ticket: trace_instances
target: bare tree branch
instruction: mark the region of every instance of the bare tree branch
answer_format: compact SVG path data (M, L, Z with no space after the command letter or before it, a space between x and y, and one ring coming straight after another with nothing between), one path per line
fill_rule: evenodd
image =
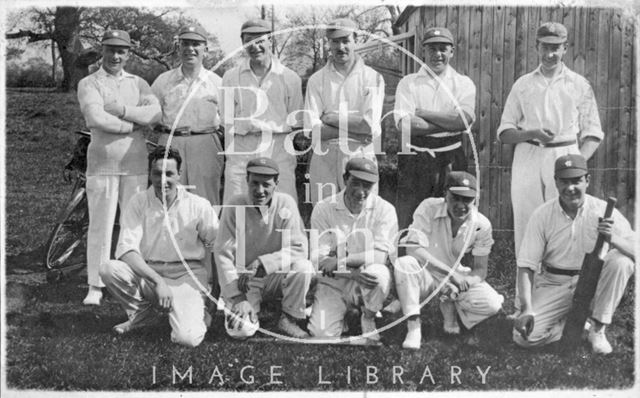
M53 38L53 34L47 32L43 33L39 33L28 30L19 30L18 32L12 33L7 33L6 36L7 39L15 39L19 38L28 37L29 38L28 42L30 43L45 40L49 40Z

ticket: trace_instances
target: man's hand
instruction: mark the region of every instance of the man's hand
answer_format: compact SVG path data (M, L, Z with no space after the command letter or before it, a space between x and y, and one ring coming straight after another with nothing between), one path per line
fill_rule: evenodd
M158 299L158 303L160 307L164 310L168 311L172 309L173 296L172 292L164 280L160 280L155 287L155 292Z
M249 289L249 283L250 279L255 275L253 274L255 273L246 271L246 272L239 273L238 282L237 281L239 290L243 293L247 293Z
M523 311L520 315L514 322L514 329L520 333L522 337L526 340L530 335L533 330L534 326L534 314L530 311Z
M235 328L240 325L242 319L248 316L252 323L258 320L257 314L255 310L251 304L246 300L244 300L235 304L232 309L232 312L237 316L232 318L231 328Z
M119 118L123 117L125 113L125 107L121 103L114 101L115 102L108 103L104 105L104 110L108 113Z
M542 129L536 129L532 130L532 131L534 138L544 144L549 142L554 138L555 134L555 133L550 130L546 128Z
M320 273L324 276L333 276L337 268L337 257L333 256L328 256L319 262L319 269Z
M371 289L377 287L378 281L376 277L362 270L362 268L358 268L351 271L351 279L355 280L358 283L362 286L366 288Z
M334 127L338 127L339 123L339 115L337 112L334 111L330 112L323 113L320 119L324 124L329 125Z
M450 278L451 283L452 283L458 288L460 292L464 292L468 290L470 286L470 284L466 277L466 276L455 273L453 273Z
M613 218L599 218L599 220L597 228L598 233L602 235L604 237L605 241L610 243L613 235L613 226L614 222Z

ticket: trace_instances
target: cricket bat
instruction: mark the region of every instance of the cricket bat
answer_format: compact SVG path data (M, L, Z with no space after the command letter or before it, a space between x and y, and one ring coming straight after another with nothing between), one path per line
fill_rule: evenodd
M593 251L585 255L576 288L573 297L571 310L568 315L563 333L563 341L566 346L574 347L580 342L586 320L590 313L590 305L595 293L600 274L602 269L604 257L608 251L609 246L602 235L599 235ZM607 206L605 211L604 218L610 218L617 200L610 196L607 200Z

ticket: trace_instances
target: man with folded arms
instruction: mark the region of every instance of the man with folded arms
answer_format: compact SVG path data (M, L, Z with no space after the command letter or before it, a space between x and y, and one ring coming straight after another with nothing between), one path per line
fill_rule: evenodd
M214 252L223 298L235 315L232 323L245 322L257 323L261 304L266 299L282 298L282 314L278 323L279 329L290 336L298 338L308 337L307 333L299 327L298 322L305 319L306 297L314 271L310 262L307 258L308 244L303 225L295 200L288 194L275 192L279 174L278 165L271 159L262 157L248 161L246 171L247 193L234 196L223 207L220 232L214 246Z
M288 194L297 202L295 170L297 163L292 147L287 151L286 139L293 128L301 127L303 102L300 76L281 63L271 52L271 24L263 20L251 20L244 23L241 28L241 39L248 57L239 65L227 71L224 75L222 83L224 90L231 90L232 94L225 91L225 98L233 99L228 104L223 101L221 105L227 136L224 199L225 204L232 196L247 192L245 169L249 160L260 157L269 157L277 163L280 171L277 191Z
M391 274L386 264L389 253L393 251L394 240L398 231L395 207L371 191L379 178L376 163L366 158L352 158L346 165L344 174L345 188L340 192L319 202L314 209L311 217L312 239L317 239L317 244L312 250L312 261L318 263L318 269L324 276L319 278L309 323L309 331L314 336L326 338L339 338L343 331L345 314L351 309L361 310L361 324L363 336L353 342L362 344L377 343L381 338L376 330L375 315L381 309L391 287Z
M127 73L123 69L130 55L131 41L127 32L120 30L105 31L102 41L102 68L81 80L78 85L78 99L83 116L92 136L87 152L86 184L89 213L89 226L87 240L87 268L89 291L83 302L86 305L100 305L103 283L99 276L99 270L102 264L109 260L114 222L118 205L123 209L130 198L147 187L146 145L141 127L157 122L161 114L160 107L148 84L140 77Z
M214 206L220 205L220 185L224 164L223 148L217 132L220 121L218 110L220 99L219 89L222 80L217 74L204 68L203 60L208 51L207 44L207 33L196 24L182 27L178 36L178 51L181 61L181 65L158 76L152 85L152 90L159 100L162 107L162 121L156 129L162 132L159 141L160 145L167 145L171 131L175 124L176 128L171 139L171 147L181 151L184 163L181 172L181 184L194 186L192 192L205 198Z
M566 317L572 306L573 294L577 284L584 256L593 251L598 234L603 234L611 249L606 255L592 303L591 324L588 339L595 353L608 354L613 350L605 335L605 326L611 323L612 317L622 297L628 281L635 269L634 244L636 237L629 223L616 209L610 218L602 219L607 203L586 193L590 180L586 160L582 155L569 154L555 160L555 183L560 196L545 203L536 209L530 218L517 259L518 272L517 276L521 314L516 320L513 335L515 343L524 347L538 347L561 339ZM524 331L531 316L533 317L533 328L528 334ZM537 270L542 272L535 277L535 284L532 277Z
M117 260L111 260L102 267L100 273L109 291L121 304L127 313L129 320L115 326L114 331L121 335L151 323L158 314L157 310L168 313L171 329L171 341L193 347L201 344L211 320L205 309L203 293L207 286L208 276L203 261L209 255L218 227L218 219L212 207L206 199L188 192L179 184L182 159L177 151L171 148L165 156L165 147L159 146L149 156L149 163L151 187L135 195L124 209L121 233L116 253Z
M444 318L444 331L448 334L460 334L457 316L468 330L498 312L503 304L503 296L497 293L485 280L487 274L488 258L493 243L491 222L478 211L474 203L477 193L476 178L467 172L453 171L448 174L446 182L446 196L442 198L429 198L423 201L415 211L406 239L408 255L397 259L395 273L396 287L403 312L408 317L407 326L408 332L402 346L408 349L419 349L421 345L421 322L420 317L421 301L427 298L442 282L447 275L451 275L449 281L458 294L445 296L440 299L440 309ZM473 257L472 268L459 264L456 269L452 270L465 254L470 252Z

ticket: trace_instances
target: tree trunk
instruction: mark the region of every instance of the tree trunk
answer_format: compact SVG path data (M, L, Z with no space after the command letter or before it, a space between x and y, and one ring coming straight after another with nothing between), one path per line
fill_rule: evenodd
M77 65L76 61L82 47L78 37L78 30L81 12L80 8L74 7L57 7L55 13L55 23L54 38L61 56L63 72L63 79L59 88L63 91L75 90L80 79L88 74L88 65Z
M52 69L52 81L55 87L56 83L56 62L55 41L51 39L51 49Z

